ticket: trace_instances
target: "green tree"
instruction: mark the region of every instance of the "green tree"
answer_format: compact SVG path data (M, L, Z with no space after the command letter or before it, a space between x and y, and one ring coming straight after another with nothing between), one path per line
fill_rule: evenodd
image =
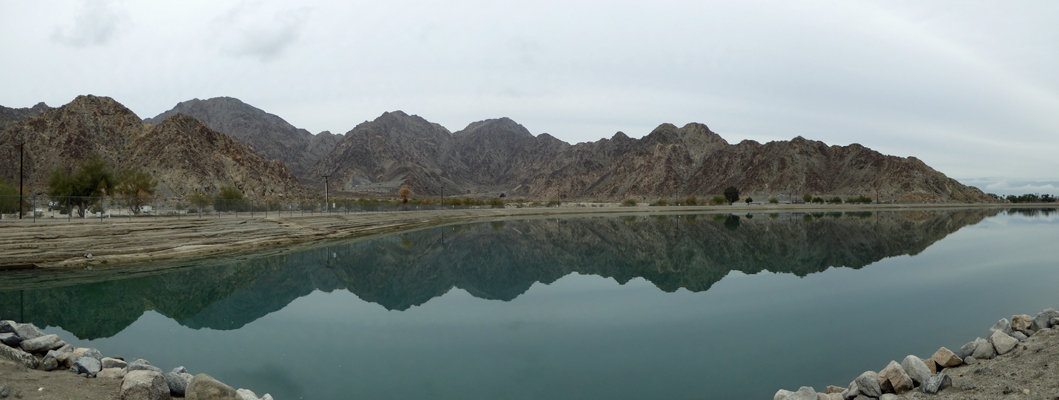
M809 203L812 202L813 198L813 196L809 194L804 194L803 197L802 197L805 203Z
M780 201L774 197L772 198L770 198L769 201L770 204L776 204Z
M713 205L718 205L723 204L727 202L727 199L723 196L715 196L708 202Z
M6 181L0 180L0 213L17 213L19 210L19 196L18 189L16 186L8 184ZM28 210L29 206L27 202L23 201L23 210Z
M221 188L219 193L214 200L214 209L219 212L235 211L239 211L249 208L245 206L244 196L241 191L237 188L233 186L225 186Z
M753 200L752 199L751 197L747 197L745 200L746 204L749 205L751 204Z
M48 193L55 201L77 207L79 216L84 216L84 208L99 201L101 197L112 193L116 182L107 162L98 154L94 154L80 163L75 173L69 174L58 168L53 171L48 182L49 189Z
M138 215L146 203L155 193L158 183L151 175L135 168L120 171L117 178L116 192L122 196L127 198L130 210Z
M724 196L729 204L731 204L739 200L740 194L739 190L733 186L729 186L723 191Z

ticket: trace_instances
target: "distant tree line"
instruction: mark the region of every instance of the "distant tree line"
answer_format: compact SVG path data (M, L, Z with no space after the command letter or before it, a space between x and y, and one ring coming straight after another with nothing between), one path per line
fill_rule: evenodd
M1047 194L1042 195L1034 194L1024 194L1019 196L1013 195L1008 195L1005 199L1012 203L1051 203L1057 201L1057 197Z

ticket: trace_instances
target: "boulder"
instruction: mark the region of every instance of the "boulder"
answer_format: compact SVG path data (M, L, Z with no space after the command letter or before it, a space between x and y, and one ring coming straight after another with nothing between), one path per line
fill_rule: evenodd
M1059 311L1052 309L1046 309L1040 313L1035 317L1031 326L1031 330L1034 332L1041 329L1045 329L1049 328L1053 326L1052 319L1059 319Z
M128 371L145 370L157 372L161 374L162 373L161 369L155 366L151 365L148 361L141 359L136 360L127 364Z
M119 396L121 400L167 400L171 399L170 391L162 374L154 371L142 370L128 372L123 379L120 389Z
M127 373L127 370L123 368L103 368L100 372L96 374L96 378L103 379L120 379L124 378Z
M819 400L819 397L816 391L811 387L803 386L797 391L788 396L786 400ZM254 398L252 399L243 399L246 400L259 400Z
M923 360L916 356L912 355L908 355L900 364L905 373L911 378L915 386L921 386L928 377L932 375L928 366Z
M794 393L790 391L785 389L781 389L776 392L776 393L773 400L788 400L788 397Z
M32 355L18 348L4 346L0 346L0 356L16 362L30 369L37 369L40 363L40 361Z
M972 341L960 347L955 353L957 357L966 362L966 359L970 357L974 352L977 345L977 341Z
M12 320L2 320L0 323L0 333L12 333L16 332L16 330L18 323Z
M878 379L878 373L871 371L866 371L856 378L855 381L860 393L870 397L878 398L883 393Z
M898 396L894 394L887 393L880 396L879 400L899 400Z
M206 374L198 374L193 377L186 388L185 400L238 400L237 393L235 389L217 380Z
M5 333L0 333L0 341L5 345L12 347L19 347L22 340L16 333L12 332L7 332Z
M909 376L896 361L891 361L884 369L877 374L878 381L883 392L903 393L914 388L914 383Z
M83 357L84 356L95 358L96 360L101 362L104 357L103 356L100 351L94 348L91 348L82 353Z
M1002 318L992 327L988 330L987 337L996 331L1001 331L1009 335L1013 332L1011 324L1006 318Z
M170 371L177 374L184 374L188 373L187 369L183 366L179 366Z
M58 358L64 358L64 354L60 353L55 350L49 350L40 362L39 369L43 371L52 371L60 368L61 364Z
M27 323L25 324L19 324L14 330L23 341L37 338L45 335L44 333L32 324Z
M25 351L31 353L45 353L50 350L55 350L67 344L61 340L57 335L50 334L37 337L32 339L24 340L20 343L20 347Z
M1028 315L1022 314L1024 315L1013 315L1011 321L1011 326L1014 332L1021 332L1027 336L1034 334L1031 329L1033 322L1034 318Z
M989 339L997 353L1001 355L1009 352L1017 346L1018 340L1011 336L999 331L995 331L989 338Z
M73 368L76 368L78 374L86 374L90 376L94 376L99 373L102 369L101 363L96 358L89 356L82 356L75 361Z
M924 393L935 394L939 391L951 385L951 378L947 375L943 373L939 373L941 374L932 375L924 384L922 388Z
M179 397L184 397L190 379L187 379L179 373L175 372L171 372L163 375L169 388L171 395Z
M946 368L954 367L963 364L963 359L945 347L941 347L931 358L938 366Z
M991 359L995 357L995 350L991 343L989 343L986 339L978 338L974 341L975 345L974 351L971 356L976 359Z
M127 364L124 360L113 358L107 357L101 358L101 364L104 369L109 368L126 368Z
M1029 338L1027 335L1019 331L1015 331L1012 335L1014 338L1021 342Z
M855 381L850 383L848 389L843 391L842 394L843 399L851 399L859 395L860 391L859 387Z
M831 394L840 393L847 388L845 388L832 385L828 385L826 388L826 394Z
M241 388L237 390L237 398L241 400L261 400L253 391L246 389ZM815 398L811 400L819 400ZM792 399L790 396L788 399Z

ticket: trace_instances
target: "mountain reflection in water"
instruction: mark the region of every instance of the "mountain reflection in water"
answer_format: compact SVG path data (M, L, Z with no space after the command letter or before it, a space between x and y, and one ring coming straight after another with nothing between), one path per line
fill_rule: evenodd
M888 257L917 254L951 233L1001 212L997 210L794 214L637 216L609 218L512 220L434 228L376 239L334 244L302 252L245 259L141 277L75 285L32 289L0 288L0 312L5 319L19 319L42 326L58 326L82 339L108 338L122 331L148 310L154 310L190 328L237 329L315 291L348 290L360 298L393 310L407 310L459 287L477 298L509 301L526 292L535 282L551 283L571 273L609 277L622 284L642 277L667 293L683 288L693 292L705 291L733 270L752 275L765 270L802 276L832 267L860 268Z

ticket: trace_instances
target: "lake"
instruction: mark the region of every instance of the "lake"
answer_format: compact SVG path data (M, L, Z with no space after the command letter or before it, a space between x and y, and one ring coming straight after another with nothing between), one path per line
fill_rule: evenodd
M766 399L782 388L845 386L864 370L878 370L913 353L926 359L941 345L953 349L982 335L999 319L1059 307L1059 216L1051 210L995 210L733 215L674 215L512 220L445 226L372 239L325 243L312 250L214 260L159 274L78 284L55 280L21 287L9 279L0 288L2 318L31 322L77 346L99 348L104 354L146 359L166 371L183 364L192 374L207 373L225 383L282 399L360 398L365 399Z

